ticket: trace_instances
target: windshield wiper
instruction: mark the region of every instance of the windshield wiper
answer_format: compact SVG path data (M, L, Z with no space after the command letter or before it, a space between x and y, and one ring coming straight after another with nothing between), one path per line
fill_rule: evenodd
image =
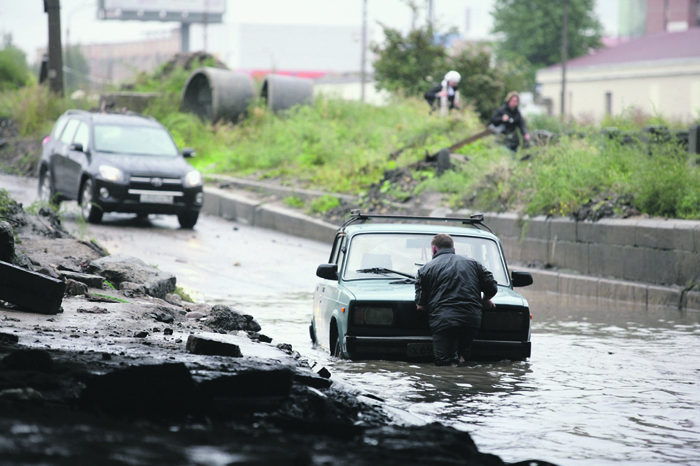
M390 269L381 267L376 267L374 268L359 269L355 272L364 273L385 274L389 273L393 273L408 278L415 279L415 275L408 274Z

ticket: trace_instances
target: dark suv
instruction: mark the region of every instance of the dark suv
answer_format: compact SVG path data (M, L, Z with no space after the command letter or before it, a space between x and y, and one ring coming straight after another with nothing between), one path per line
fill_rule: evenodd
M50 135L44 139L42 155L38 170L40 200L57 204L64 200L77 200L84 218L92 223L100 223L104 212L124 212L142 215L155 214L175 214L182 228L191 228L196 224L203 201L203 186L201 174L184 159L194 156L194 152L187 148L180 152L168 131L153 118L136 114L104 114L70 109L58 119Z

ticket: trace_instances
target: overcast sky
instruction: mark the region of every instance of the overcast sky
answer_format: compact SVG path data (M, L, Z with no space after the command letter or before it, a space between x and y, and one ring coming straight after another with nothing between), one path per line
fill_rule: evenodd
M227 0L227 8L224 23L314 24L335 25L362 25L362 0ZM178 27L178 23L141 22L137 21L101 21L96 18L97 0L61 0L61 18L64 46L68 28L71 44L82 44L133 41L140 40ZM24 50L30 63L36 60L36 48L47 46L48 28L48 17L43 10L43 0L0 0L0 32L12 34L14 44ZM410 28L412 19L410 10L402 0L368 0L368 24L374 24L378 21L403 30ZM465 27L464 12L468 4L473 4L475 0L434 0L436 20L447 26ZM381 40L380 28L374 26L375 35L374 40ZM201 34L201 28L192 27L191 35ZM419 5L426 5L426 0L416 0ZM490 0L480 0L489 4Z

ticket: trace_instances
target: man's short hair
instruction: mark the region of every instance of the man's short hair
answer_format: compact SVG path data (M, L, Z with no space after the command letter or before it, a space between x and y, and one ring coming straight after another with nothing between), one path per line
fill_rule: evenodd
M442 233L434 236L431 242L431 245L436 247L438 250L443 249L454 249L454 242L452 237L447 234Z

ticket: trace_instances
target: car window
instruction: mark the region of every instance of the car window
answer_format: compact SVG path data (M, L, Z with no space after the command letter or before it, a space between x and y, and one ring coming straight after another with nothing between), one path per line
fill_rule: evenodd
M55 125L53 130L52 137L55 138L59 136L63 130L65 126L68 121L68 117L64 116L61 116L57 121Z
M72 141L76 130L80 122L79 120L75 119L70 119L66 125L60 137L60 141L65 144L70 144Z
M345 280L372 278L380 278L380 275L356 272L360 269L382 267L409 274L415 275L418 269L432 259L431 246L432 234L368 234L357 234L352 238L349 248L343 275ZM498 283L504 285L508 284L505 264L496 242L486 238L452 235L454 240L456 253L478 261L493 274Z
M73 142L82 144L84 150L88 150L89 138L89 128L87 124L83 122L81 122L77 129L77 130L73 139Z
M94 126L94 149L98 151L131 155L164 156L178 156L179 152L173 140L165 129L157 127L144 127L132 125L106 125L102 124Z

